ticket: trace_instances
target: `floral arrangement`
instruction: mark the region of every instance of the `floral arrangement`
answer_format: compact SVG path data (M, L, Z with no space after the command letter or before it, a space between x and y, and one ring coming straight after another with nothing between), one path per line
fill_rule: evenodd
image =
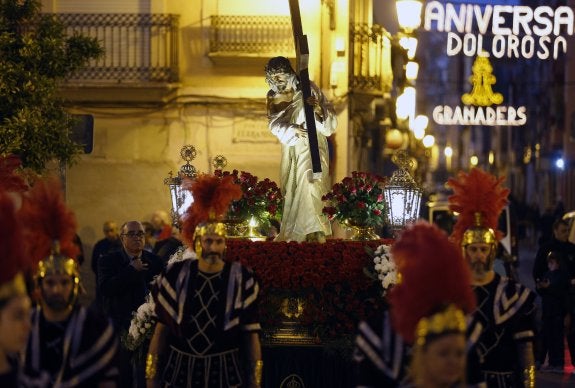
M234 178L234 182L240 185L243 193L242 199L233 201L227 215L227 219L248 221L253 217L261 227L269 226L269 218L281 219L282 194L276 183L268 178L258 181L258 177L244 171L235 170L229 171L215 170L214 175L221 177L232 175Z
M122 343L128 350L135 351L139 349L147 339L151 339L157 319L155 312L155 304L150 294L148 294L145 303L139 306L136 312L133 312L133 315L127 335L123 337Z
M383 295L385 295L391 287L397 283L397 268L390 253L391 247L390 245L380 245L373 253L373 260L375 273L377 278L381 283L383 290Z
M325 244L313 243L302 244L295 242L254 242L249 240L238 239L227 241L228 249L226 255L229 260L238 260L254 270L256 277L260 283L260 320L264 330L276 328L282 323L282 303L286 296L298 296L305 300L303 310L298 320L302 326L307 327L312 335L322 342L331 343L346 338L352 338L360 320L368 319L381 312L383 301L380 283L365 276L364 268L372 265L372 260L365 250L366 245L374 249L381 244L381 240L360 242L337 240L327 240Z
M333 185L332 190L321 198L328 204L323 209L323 213L327 215L330 220L335 220L344 225L349 225L373 227L383 226L386 209L383 188L386 182L385 178L366 172L361 172L353 171L351 177L346 177L340 182Z

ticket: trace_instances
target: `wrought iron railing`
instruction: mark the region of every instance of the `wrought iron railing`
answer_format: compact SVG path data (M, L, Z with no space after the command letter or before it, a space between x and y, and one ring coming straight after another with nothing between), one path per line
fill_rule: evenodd
M350 51L351 55L350 62L350 88L355 91L361 91L369 93L379 93L388 91L391 86L392 81L391 58L391 42L388 34L383 27L375 24L371 25L364 23L351 23L350 28Z
M290 16L253 16L231 15L211 15L210 45L209 50L210 54L224 54L256 56L287 55L295 53L293 39Z
M70 77L68 81L90 81L124 83L149 82L154 83L166 83L178 81L178 15L166 14L70 14L63 13L55 15L65 25L67 34L79 33L97 38L104 47L105 55L99 59L90 61L87 66Z

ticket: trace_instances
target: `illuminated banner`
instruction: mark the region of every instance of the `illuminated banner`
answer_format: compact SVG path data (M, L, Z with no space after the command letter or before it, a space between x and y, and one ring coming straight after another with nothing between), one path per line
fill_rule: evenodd
M560 6L555 9L549 6L539 6L535 8L521 5L494 5L460 4L456 5L449 3L443 4L438 1L431 1L426 4L424 20L424 29L428 31L434 29L441 32L448 32L446 51L448 56L453 56L461 53L467 56L475 56L485 52L490 56L497 58L531 58L546 59L551 56L556 60L560 54L567 52L567 41L563 35L574 35L574 10L567 6ZM493 35L490 42L483 36L487 34Z
M492 86L496 81L496 77L492 74L493 68L486 54L477 56L471 69L474 74L470 77L470 81L473 85L472 91L463 95L461 99L465 106L450 107L446 105L440 106L436 106L433 111L433 119L437 124L444 125L475 125L494 126L499 125L518 126L523 125L527 122L526 108L523 106L517 108L509 106L504 106L498 105L503 102L503 95L492 90Z

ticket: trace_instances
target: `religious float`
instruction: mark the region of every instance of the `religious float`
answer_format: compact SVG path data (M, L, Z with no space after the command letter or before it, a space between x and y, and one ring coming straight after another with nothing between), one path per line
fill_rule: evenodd
M287 386L289 382L307 386L349 387L353 381L352 353L355 334L360 321L373 319L382 313L385 291L395 280L395 267L389 255L389 248L393 240L380 238L378 234L386 227L397 232L418 216L421 192L409 174L410 159L405 152L399 152L392 158L399 168L389 179L366 172L357 171L337 182L323 197L323 215L349 231L347 239L328 237L325 243L315 242L275 241L268 234L273 220L280 221L282 197L276 183L268 179L261 179L246 171L225 171L226 159L220 155L213 161L214 175L221 177L230 176L242 188L243 198L232 202L225 217L228 233L226 259L237 261L253 269L260 284L259 304L264 364L263 385L271 387ZM174 220L178 220L193 199L189 198L190 193L184 189L186 179L195 179L196 171L190 163L196 154L194 146L184 146L180 155L186 162L175 178L171 176L164 182L170 187ZM143 318L149 309L143 308L141 314Z

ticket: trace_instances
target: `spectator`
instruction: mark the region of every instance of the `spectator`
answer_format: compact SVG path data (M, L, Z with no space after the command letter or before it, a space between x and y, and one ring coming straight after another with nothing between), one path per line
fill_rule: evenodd
M106 221L103 225L103 232L105 237L97 242L94 246L92 254L91 266L97 278L98 270L98 260L100 257L113 251L121 249L121 242L120 242L117 224L115 221Z
M532 273L535 283L542 279L543 274L547 271L547 256L552 251L562 253L565 257L565 263L570 273L575 277L575 245L568 241L569 229L569 225L567 221L561 219L554 222L552 228L552 235L551 239L541 246L538 251L535 259Z
M149 252L153 252L154 247L156 243L154 226L149 222L145 221L141 223L144 227L145 234L144 241L144 250Z
M159 257L143 250L144 244L144 227L139 221L128 221L121 227L121 235L122 249L101 257L99 265L98 285L103 309L110 317L117 331L121 333L129 329L133 312L144 302L149 291L148 287L155 276L162 271L163 265ZM122 348L120 352L120 359L121 387L132 387L132 366L131 362L132 354L127 350Z
M100 257L101 257L111 252L116 251L121 249L121 243L119 237L117 223L114 221L106 221L103 225L104 238L96 242L93 249L91 263L91 268L95 275L95 298L94 303L97 308L101 308L101 298L98 285L98 265Z
M150 223L153 225L154 231L154 236L157 242L165 239L171 236L172 228L172 223L168 213L162 210L158 210L153 213Z
M184 245L181 239L180 232L178 228L174 227L172 230L172 235L165 239L157 241L152 252L157 255L161 258L163 263L166 264L170 258L178 249Z
M552 251L548 253L547 260L548 270L537 284L537 290L542 297L542 346L537 358L537 364L542 366L548 354L549 357L549 364L544 370L557 373L563 373L564 361L564 319L567 314L569 281L567 272L562 267L562 253Z

